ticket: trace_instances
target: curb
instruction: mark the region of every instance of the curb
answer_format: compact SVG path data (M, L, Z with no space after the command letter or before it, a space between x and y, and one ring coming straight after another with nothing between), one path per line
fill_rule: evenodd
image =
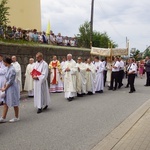
M126 119L117 127L110 133L101 141L93 148L90 150L112 150L117 144L129 131L144 115L148 110L150 107L150 99L147 101L141 106L133 113Z

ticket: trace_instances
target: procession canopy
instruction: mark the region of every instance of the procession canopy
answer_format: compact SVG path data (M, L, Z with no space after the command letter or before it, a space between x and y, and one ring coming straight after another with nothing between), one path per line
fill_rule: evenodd
M128 55L128 48L111 48L113 49L109 48L102 48L92 47L91 50L91 54L93 55L106 56L110 57L108 56L116 56L120 55L120 56L124 55Z

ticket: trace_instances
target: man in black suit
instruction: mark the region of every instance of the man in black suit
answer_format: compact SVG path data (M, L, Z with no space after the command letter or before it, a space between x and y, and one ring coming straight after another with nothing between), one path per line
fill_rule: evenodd
M147 76L146 83L144 86L150 86L150 60L149 56L146 56L145 60L146 62L145 63L145 67Z

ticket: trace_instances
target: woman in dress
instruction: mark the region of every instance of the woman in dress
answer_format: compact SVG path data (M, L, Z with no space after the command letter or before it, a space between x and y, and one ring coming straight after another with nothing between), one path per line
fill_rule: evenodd
M112 65L111 58L109 57L107 57L107 63L106 67L107 71L107 80L106 80L108 84L108 87L110 87L111 77L112 69Z
M141 79L142 79L144 70L144 63L142 59L139 64L139 74Z
M8 121L10 122L14 122L19 121L19 98L20 100L19 88L16 82L15 83L16 73L14 68L11 64L12 62L11 58L7 57L3 60L5 66L8 67L7 73L6 73L5 77L6 79L5 84L3 88L1 90L3 93L5 90L5 95L6 95L4 99L4 103L2 117L0 118L0 122L2 123L6 122L6 118L9 107L14 107L15 116L16 117Z

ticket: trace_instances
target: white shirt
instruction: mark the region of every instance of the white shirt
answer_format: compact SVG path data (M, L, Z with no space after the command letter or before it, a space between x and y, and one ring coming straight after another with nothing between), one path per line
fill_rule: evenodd
M106 68L106 61L103 61L104 70L108 70Z
M61 36L57 36L56 39L57 43L62 43L63 42L63 38Z
M120 70L124 70L124 62L122 60L118 63L120 63Z
M71 46L75 46L75 41L73 40L71 40L70 43Z
M52 35L50 35L50 41L54 42L55 40L54 36Z
M65 39L63 42L66 47L69 42L69 40Z
M114 66L118 68L112 68L112 72L118 72L120 67L120 63L121 62L118 61L114 62Z
M133 64L129 65L128 69L129 71L128 72L130 73L134 71L133 75L134 74L138 73L137 72L137 67L136 63L131 63Z

